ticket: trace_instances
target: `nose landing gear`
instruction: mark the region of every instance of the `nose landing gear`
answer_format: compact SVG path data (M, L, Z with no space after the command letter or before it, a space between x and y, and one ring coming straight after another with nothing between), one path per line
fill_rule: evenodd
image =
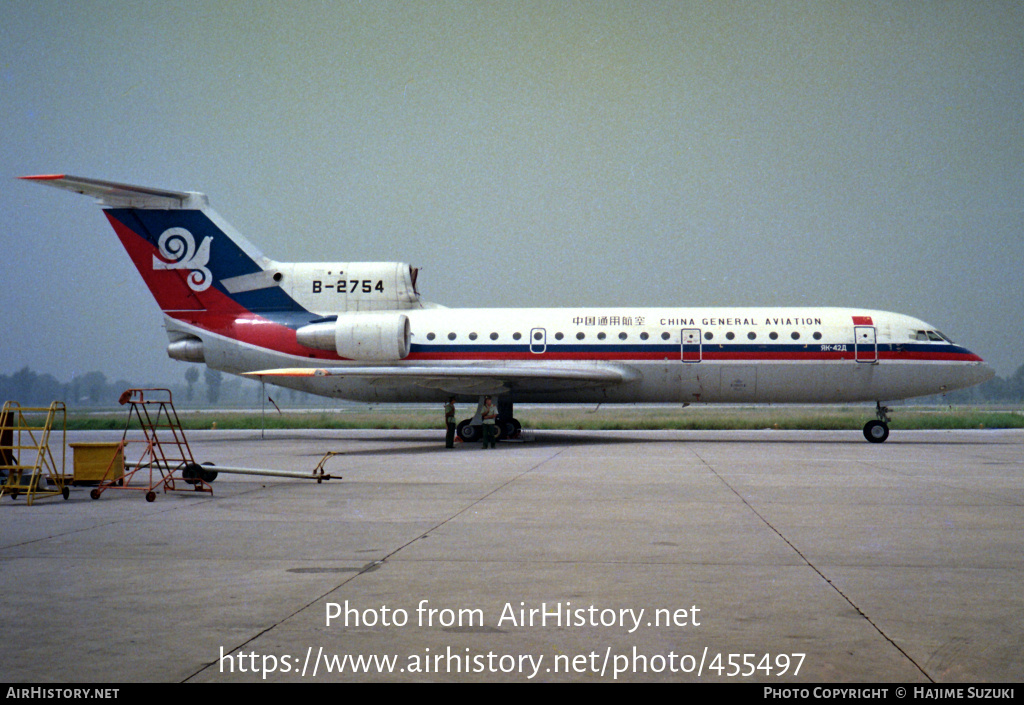
M876 402L876 413L877 419L867 422L863 429L863 434L868 441L874 443L882 443L889 437L889 428L888 424L891 420L889 414L890 408L881 405L881 402Z

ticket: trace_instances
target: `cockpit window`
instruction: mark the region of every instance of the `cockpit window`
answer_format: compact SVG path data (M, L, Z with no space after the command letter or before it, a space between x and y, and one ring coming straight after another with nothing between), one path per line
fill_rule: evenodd
M912 336L912 340L934 342L946 342L952 344L952 340L940 332L932 330L917 330Z

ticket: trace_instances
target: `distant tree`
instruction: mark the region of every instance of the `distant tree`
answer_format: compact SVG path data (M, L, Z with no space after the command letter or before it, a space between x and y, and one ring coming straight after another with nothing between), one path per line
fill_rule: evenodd
M1024 365L1021 365L1010 378L1006 379L1006 386L1008 394L1011 395L1014 401L1024 401Z
M57 381L51 374L46 373L37 376L34 386L33 395L35 399L32 404L43 406L48 406L54 401L65 401L66 393L66 386Z
M109 395L107 393L107 380L104 373L97 371L87 373L81 377L81 390L91 405L97 405L103 403Z
M70 405L74 405L80 403L81 399L80 399L82 392L81 377L73 374L71 379L67 385L67 403Z
M185 372L185 377L187 384L186 399L191 402L193 398L194 386L199 378L199 368L195 365L189 365Z
M20 370L12 375L10 382L9 392L11 400L19 402L22 406L31 405L36 402L33 392L36 382L37 374L31 370L27 365Z
M222 376L222 372L206 368L204 375L207 392L207 399L211 404L215 404L219 401L221 388Z

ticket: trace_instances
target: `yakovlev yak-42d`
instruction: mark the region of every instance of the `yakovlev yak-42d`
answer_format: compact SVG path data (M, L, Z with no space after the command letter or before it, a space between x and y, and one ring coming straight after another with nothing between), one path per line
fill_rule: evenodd
M268 258L211 210L205 194L149 188L63 175L47 175L22 178L95 197L163 312L170 357L320 395L372 402L440 402L453 395L464 401L491 395L497 400L500 437L516 435L521 427L513 412L513 402L574 403L827 403L876 401L876 417L864 426L864 436L871 442L883 442L889 434L886 401L941 393L983 382L994 375L982 359L921 320L902 314L852 308L623 308L451 309L423 301L417 287L417 270L406 264L377 262L283 263ZM480 412L459 424L458 432L465 441L480 437Z

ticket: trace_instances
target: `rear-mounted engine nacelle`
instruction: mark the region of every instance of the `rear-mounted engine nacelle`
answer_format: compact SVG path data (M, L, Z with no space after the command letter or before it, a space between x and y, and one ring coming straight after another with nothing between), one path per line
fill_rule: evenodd
M261 276L269 274L274 282L303 308L324 315L369 311L396 311L423 308L416 286L418 270L405 263L389 262L351 262L347 263L273 263ZM246 277L238 277L243 283L248 284Z
M384 361L404 359L410 353L410 324L407 316L395 313L359 313L339 315L336 321L326 321L303 326L296 331L297 343L309 347L324 350L333 350L343 358L366 361Z
M181 361L197 363L205 363L205 355L203 342L199 338L191 337L187 337L171 342L167 348L167 353L170 358Z

